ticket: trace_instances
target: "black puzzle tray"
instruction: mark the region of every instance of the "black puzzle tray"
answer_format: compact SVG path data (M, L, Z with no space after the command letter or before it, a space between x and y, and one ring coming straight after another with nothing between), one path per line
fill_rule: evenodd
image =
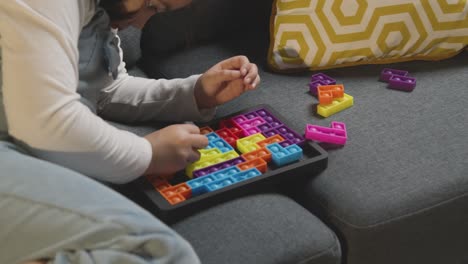
M268 105L258 105L203 124L199 124L201 132L209 138L209 144L207 148L200 150L201 156L200 160L188 166L184 171L180 171L170 178L142 178L134 183L132 187L143 193L144 201L142 205L166 222L172 222L210 206L244 195L263 191L273 186L284 185L302 179L314 176L326 168L328 160L327 152L316 143L305 139L302 133L298 133L292 129L285 118Z

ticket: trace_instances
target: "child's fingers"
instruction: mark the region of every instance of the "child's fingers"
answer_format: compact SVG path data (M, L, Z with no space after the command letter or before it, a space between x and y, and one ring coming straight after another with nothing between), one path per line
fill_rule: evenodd
M252 63L249 63L246 67L245 65L245 69L247 69L247 74L244 78L244 81L245 85L253 85L258 75L258 69L256 65ZM242 72L242 69L241 70Z
M257 75L257 76L252 84L250 84L246 86L247 90L251 90L257 88L260 83L261 80L259 75Z
M241 77L241 72L238 70L222 70L220 71L215 73L215 78L216 82L221 83L219 82L231 81L237 79Z
M207 144L209 143L208 139L205 135L197 134L193 134L191 135L190 136L190 143L193 149L202 149L209 145Z
M242 66L247 64L250 63L247 57L242 55L240 56L235 56L220 62L218 65L220 65L222 69L241 69L241 74L242 72Z
M187 158L186 162L188 163L192 163L197 161L199 160L201 156L200 152L196 151L198 150L192 149L192 151L190 151L187 157Z
M200 134L200 130L198 126L197 126L192 123L186 122L188 123L177 125L179 126L183 129L187 131L188 133L198 135L196 134Z

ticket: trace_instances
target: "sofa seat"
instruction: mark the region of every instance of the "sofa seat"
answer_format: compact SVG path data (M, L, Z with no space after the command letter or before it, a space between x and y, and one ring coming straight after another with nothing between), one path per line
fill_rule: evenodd
M207 264L214 263L254 263L258 264L266 263L340 264L342 259L340 243L334 232L327 227L323 222L289 197L275 193L263 193L254 195L244 196L202 211L175 223L171 223L171 227L191 243L203 263ZM113 188L147 209L151 210L152 206L147 204L148 200L144 197L143 193L136 191L131 185L112 185ZM168 124L151 124L129 125L107 121L112 125L120 129L130 131L138 135L143 136ZM129 73L135 76L144 76L138 69L132 69Z
M277 194L259 194L239 198L198 213L179 222L172 226L176 231L191 243L203 263L254 263L258 264L285 263L324 264L341 264L341 247L336 235L320 220L290 198Z
M355 105L349 109L327 118L322 118L316 114L317 100L307 93L311 73L281 74L269 72L265 65L268 39L242 35L236 38L199 46L163 56L146 57L145 64L151 76L169 78L186 76L204 71L219 60L235 55L244 54L259 65L262 83L259 89L223 106L218 109L218 116L223 116L235 111L265 103L270 104L291 122L297 131L303 131L307 122L329 127L331 121L346 122L349 139L345 147L329 149L329 166L323 173L310 180L306 187L298 186L295 191L297 200L311 211L317 213L339 236L347 264L426 263L465 263L468 259L468 197L468 109L465 104L468 100L468 51L451 59L435 62L409 62L390 65L370 65L322 71L345 85L345 92L354 97ZM417 86L411 93L388 89L387 84L378 81L381 70L386 67L408 70L417 80Z

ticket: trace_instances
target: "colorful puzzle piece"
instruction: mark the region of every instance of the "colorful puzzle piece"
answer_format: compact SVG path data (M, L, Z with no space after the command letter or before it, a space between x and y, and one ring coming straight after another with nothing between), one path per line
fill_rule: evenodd
M381 81L384 81L389 83L389 88L394 89L406 91L410 92L411 91L415 88L416 84L416 78L408 76L409 72L408 71L398 70L394 69L384 68L381 73L380 78Z
M347 138L347 133L345 124L341 122L332 122L330 127L326 127L315 125L306 124L305 138L316 141L337 144L342 145L346 144Z
M282 166L293 162L298 160L302 157L302 153L303 153L301 148L294 144L287 147L283 147L279 144L277 143L273 143L275 144L267 145L266 147L271 153L273 162L278 166Z
M384 68L381 72L380 76L380 80L383 81L388 82L392 76L396 75L401 76L406 76L408 75L408 71L393 69L388 68Z
M322 73L318 73L313 75L312 76L311 83L309 84L311 93L317 96L319 103L317 107L317 113L323 117L327 117L350 107L353 105L353 97L349 95L345 94L344 84L336 84L336 80ZM262 132L265 134L265 131Z
M323 105L326 104L330 104L332 103L334 99L342 98L344 95L344 87L341 83L340 85L333 85L319 86L318 89L318 95L319 103Z
M317 107L317 113L323 117L327 117L344 110L352 106L354 102L353 97L345 93L343 97L344 98L338 98L333 100L332 104L326 105L320 105L320 103Z
M300 160L303 154L303 150L300 146L306 139L288 127L266 109L260 109L223 120L219 124L219 129L214 130L210 127L203 127L199 130L208 138L208 146L204 149L199 150L201 155L200 160L187 166L185 173L188 178L186 181L173 186L166 180L148 178L154 186L169 203L173 205L204 193L211 192L251 178L259 176L268 171L268 165L271 161L277 166L282 166ZM325 79L325 76L319 77Z
M318 85L319 86L333 85L336 84L336 80L322 73L318 73L313 75L312 74L311 80L309 84L309 87L310 93L316 96L317 96L318 89Z
M416 79L412 77L402 76L395 75L389 78L389 88L401 90L406 91L411 91L415 88L416 84Z
M213 132L215 132L209 127L203 127L201 128L200 129L200 133L203 135Z

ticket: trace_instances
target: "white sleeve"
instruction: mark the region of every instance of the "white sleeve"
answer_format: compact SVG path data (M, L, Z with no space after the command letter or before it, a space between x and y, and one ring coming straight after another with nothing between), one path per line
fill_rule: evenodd
M95 3L95 0L49 0L45 1L27 0L0 0L0 31L2 35L3 69L3 88L5 109L9 132L15 139L26 144L34 155L102 180L118 183L128 182L140 176L148 167L152 156L151 144L145 139L128 132L119 130L111 126L93 113L79 101L80 97L76 92L78 84L78 63L79 55L77 46L78 38L86 16L83 2Z
M126 71L122 51L119 44L119 49L121 61L118 70L118 78L110 85L101 91L99 98L98 107L99 115L111 120L121 122L167 121L209 121L214 115L217 108L203 109L199 109L194 94L195 84L201 75L195 75L185 78L177 78L169 80L165 79L152 79L129 76Z

